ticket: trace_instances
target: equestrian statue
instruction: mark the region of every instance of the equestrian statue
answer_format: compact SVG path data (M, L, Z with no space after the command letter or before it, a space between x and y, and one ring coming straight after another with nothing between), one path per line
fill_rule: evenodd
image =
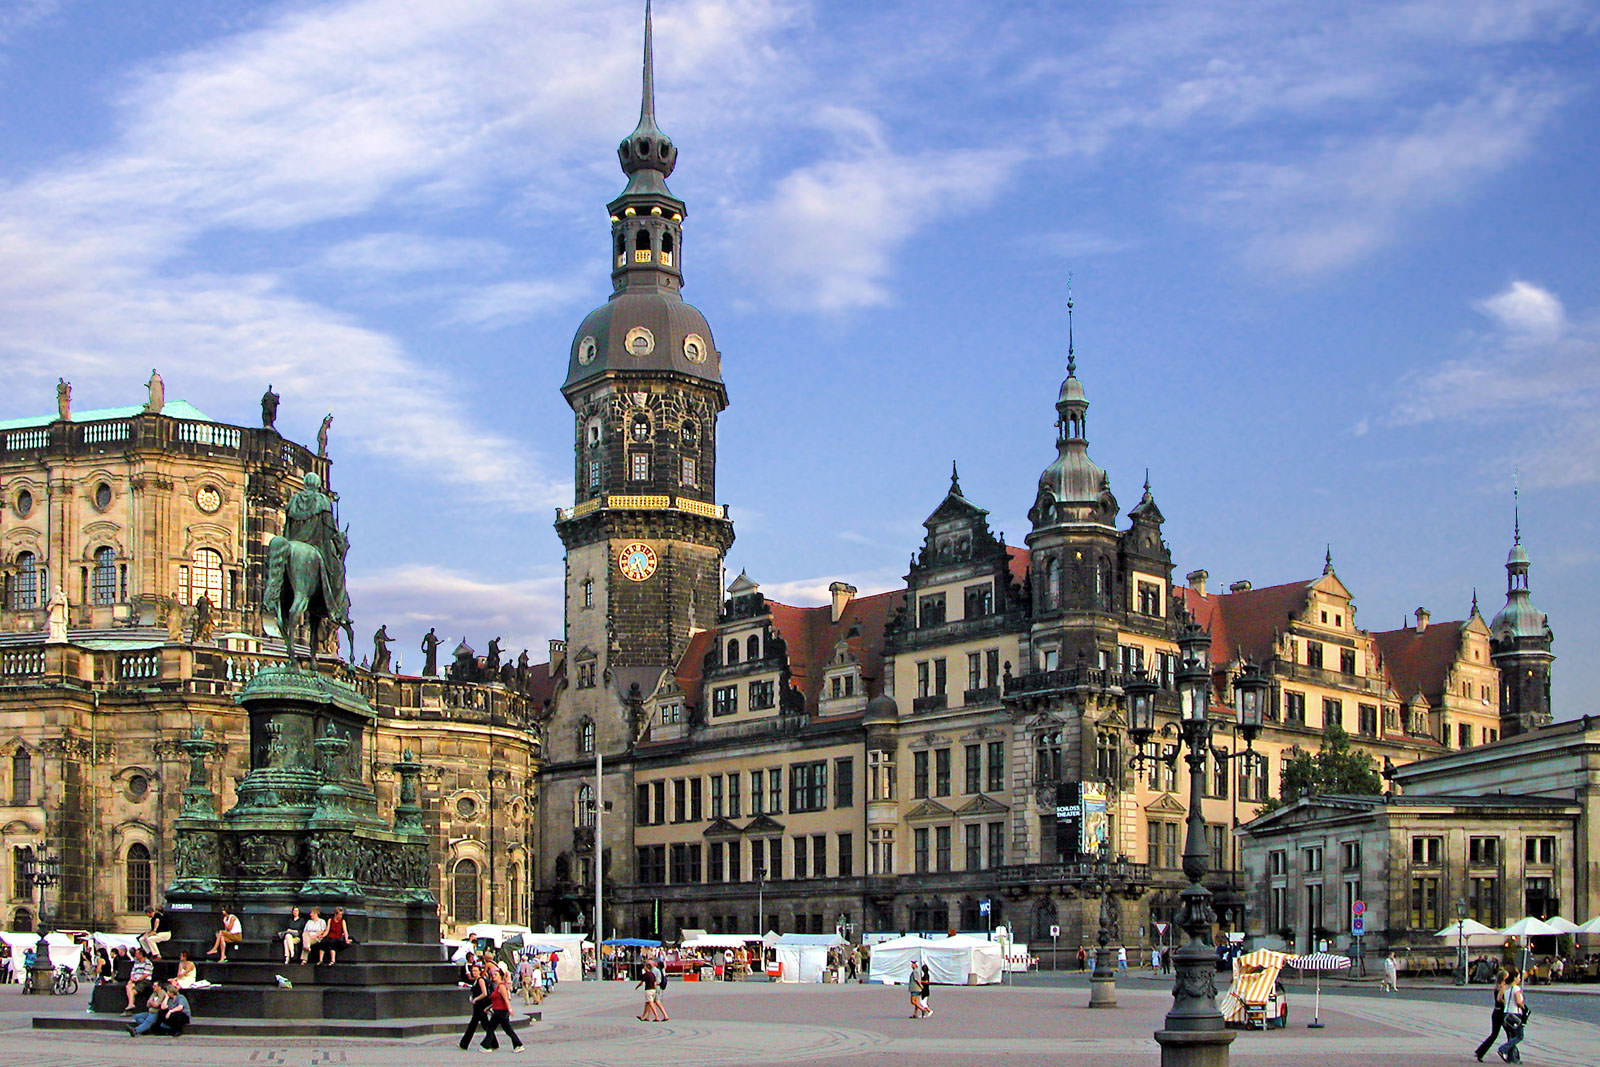
M268 545L265 602L276 621L291 660L295 660L295 642L303 619L306 625L310 666L315 669L318 648L339 628L345 630L350 650L354 653L353 627L349 617L349 603L345 581L345 558L349 548L348 529L341 530L334 515L333 498L324 490L321 478L315 471L306 473L303 487L287 502L284 534L272 538Z

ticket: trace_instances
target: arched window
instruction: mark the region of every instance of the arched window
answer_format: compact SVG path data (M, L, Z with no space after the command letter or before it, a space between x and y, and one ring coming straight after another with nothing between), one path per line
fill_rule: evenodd
M133 843L126 853L125 911L132 913L141 913L151 907L152 893L152 866L150 853L147 847L141 843Z
M1061 589L1060 562L1058 558L1052 556L1046 562L1045 567L1046 577L1044 593L1045 608L1054 608L1059 605Z
M739 643L737 639L730 639L727 644L726 653L726 665L733 665L739 663Z
M619 233L616 238L616 256L621 257L626 256L626 240L624 236Z
M575 801L575 826L593 827L595 823L595 809L593 787L587 784L583 784L578 789Z
M36 555L30 551L25 551L18 554L15 563L15 571L11 579L9 607L13 610L26 610L36 608L39 604L40 575Z
M481 921L480 907L479 868L475 861L461 858L456 864L452 873L452 908L455 921L461 924L474 924Z
M1061 780L1061 735L1059 731L1039 734L1036 744L1036 778L1041 782L1056 782Z
M223 602L223 562L221 554L216 550L208 548L200 548L195 551L192 563L188 603L197 603L202 595L208 596L213 606L220 606Z
M581 753L593 753L595 746L595 726L592 720L586 719L580 723L578 730L578 748Z
M12 756L12 806L31 804L31 755L25 750L20 749Z
M748 639L746 645L746 658L750 660L756 660L760 658L760 642L759 635L752 634Z
M102 547L95 550L91 589L92 603L99 605L113 604L117 597L117 571L114 548Z
M521 919L519 868L513 864L508 867L507 880L507 923L514 925L519 924Z
M645 228L641 228L636 235L635 245L636 251L641 251L648 252L651 248L651 244L649 231Z

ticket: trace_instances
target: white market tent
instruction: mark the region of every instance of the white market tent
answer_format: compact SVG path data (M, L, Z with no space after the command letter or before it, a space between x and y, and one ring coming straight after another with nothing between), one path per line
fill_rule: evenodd
M556 968L556 976L559 981L581 982L583 975L583 949L593 949L593 942L580 933L563 934L555 933L536 933L525 936L525 943L531 945L551 946L559 950L560 956Z
M76 970L84 947L63 933L53 932L46 935L46 942L50 946L51 960L55 967L66 966ZM6 932L0 932L0 937L11 949L13 960L18 961L12 968L11 979L20 985L24 977L20 962L25 950L38 944L38 935L34 933Z
M532 944L538 939L528 927L517 925L485 924L475 924L466 931L465 939L471 943L481 939L488 939L497 947L509 938L521 935L525 944Z
M772 945L780 970L778 981L789 983L818 983L822 981L822 974L826 967L828 950L834 946L846 944L846 940L835 933L831 934L783 934Z
M762 935L714 934L699 936L682 942L680 947L692 949L735 949L763 941Z
M949 985L992 984L1002 981L1003 955L1000 943L959 935L934 939L912 935L876 943L872 948L869 981L900 985L905 982L912 964L927 964L932 983Z

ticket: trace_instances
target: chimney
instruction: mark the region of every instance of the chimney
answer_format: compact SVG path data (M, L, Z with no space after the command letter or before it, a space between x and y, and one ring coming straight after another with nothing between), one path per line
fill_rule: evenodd
M1229 589L1230 593L1240 593L1252 590L1252 582L1247 579L1242 579L1234 582L1230 584Z
M1424 607L1418 607L1415 611L1416 620L1415 627L1415 633L1419 635L1423 634L1426 630L1432 614Z
M1203 569L1198 569L1190 572L1186 576L1186 580L1191 590L1198 596L1202 598L1206 597L1206 584L1209 576L1207 571Z
M833 622L838 622L845 608L858 591L856 587L845 582L835 581L828 586L832 597L832 609L831 614Z

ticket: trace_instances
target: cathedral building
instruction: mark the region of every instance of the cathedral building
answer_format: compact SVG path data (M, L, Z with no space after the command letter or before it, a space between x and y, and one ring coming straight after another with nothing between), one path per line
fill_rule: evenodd
M54 927L137 930L173 875L173 831L191 764L178 743L197 729L218 743L211 779L225 810L249 765L247 716L232 698L258 669L284 660L284 644L269 630L262 608L266 545L282 528L282 507L309 472L329 478L330 459L282 437L274 426L278 398L268 390L260 427L223 423L166 394L154 373L143 405L74 412L68 384L59 384L56 415L0 422L0 567L0 749L6 781L0 793L0 885L8 895L4 920L11 929L33 928L38 897L25 875L27 858L42 850L62 859L61 883L47 890L46 918ZM371 769L385 810L395 802L394 763L408 747L425 763L426 825L434 846L436 886L451 922L527 916L537 843L535 779L542 760L536 722L547 700L547 671L489 677L474 664L465 678L401 677L386 669L336 669L372 703L378 715Z

